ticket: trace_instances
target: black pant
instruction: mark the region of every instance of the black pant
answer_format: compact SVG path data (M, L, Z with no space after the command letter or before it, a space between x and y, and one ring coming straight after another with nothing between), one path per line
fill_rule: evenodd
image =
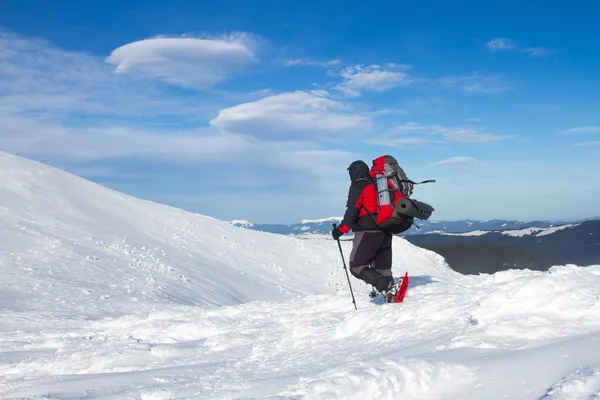
M393 281L392 272L392 235L385 232L360 231L355 234L354 241L349 263L352 275L374 286L377 290L381 291L387 287L389 281Z

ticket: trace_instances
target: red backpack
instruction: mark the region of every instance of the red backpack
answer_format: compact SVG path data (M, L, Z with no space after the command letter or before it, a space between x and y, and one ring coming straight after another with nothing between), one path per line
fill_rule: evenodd
M414 222L414 218L425 219L429 218L434 209L428 205L409 198L412 193L414 185L423 183L434 182L436 180L428 180L417 183L409 179L394 157L390 155L385 155L373 160L373 165L370 171L370 176L376 186L378 194L378 206L377 223L381 228L390 233L395 234L403 232L409 229Z

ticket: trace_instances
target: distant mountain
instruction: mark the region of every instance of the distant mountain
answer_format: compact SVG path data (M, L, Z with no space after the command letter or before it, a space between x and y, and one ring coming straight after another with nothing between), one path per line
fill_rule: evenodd
M331 233L333 223L340 224L342 217L331 217L327 218L314 220L303 220L300 222L289 225L275 224L253 224L247 221L240 221L238 220L229 222L233 225L253 230L286 235L295 235L299 236L310 235L322 235Z
M532 221L498 220L479 221L473 220L461 220L459 221L416 221L416 224L407 231L402 234L403 236L424 234L431 233L466 233L476 231L517 230L530 227L539 228L544 228L571 223L579 223L583 221ZM249 229L287 235L321 235L330 234L333 223L340 224L342 217L332 217L327 218L314 220L303 220L300 222L289 225L273 224L253 224L247 221L230 221L231 224Z
M491 273L508 269L519 269L546 270L552 266L570 263L582 266L600 263L600 218L572 221L526 221L504 220L477 221L473 220L453 221L418 221L419 228L414 226L402 235L411 243L442 255L454 271L468 274ZM273 225L253 224L246 221L231 221L232 224L250 229L300 237L312 238L329 235L333 223L341 223L340 216L316 220L306 220L290 225Z
M515 230L487 231L479 230L466 233L432 233L407 236L407 240L416 245L436 252L445 257L452 268L457 271L470 273L474 272L487 272L505 269L512 264L514 268L524 268L545 270L551 266L569 263L582 266L600 263L600 220L591 220L578 223L561 225L543 228L532 227ZM511 247L511 257L500 257L498 253L507 252L507 247ZM482 246L497 246L487 248Z

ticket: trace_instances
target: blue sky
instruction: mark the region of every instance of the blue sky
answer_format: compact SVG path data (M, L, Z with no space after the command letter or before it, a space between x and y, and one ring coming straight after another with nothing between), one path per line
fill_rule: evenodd
M597 22L600 6L594 2L502 1L492 3L475 1L394 2L304 1L106 1L97 3L66 1L7 1L0 3L0 149L51 164L125 193L226 220L245 219L258 223L288 223L343 214L348 188L347 166L355 159L370 161L383 154L394 154L412 180L437 179L437 183L417 187L413 196L436 207L433 219L567 219L600 216L600 27Z

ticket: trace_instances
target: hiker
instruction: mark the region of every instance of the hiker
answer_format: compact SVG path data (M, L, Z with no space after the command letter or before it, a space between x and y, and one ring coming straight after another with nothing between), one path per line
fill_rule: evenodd
M377 223L378 201L378 193L373 181L369 175L370 170L367 164L360 159L350 164L348 170L351 181L345 213L340 226L333 229L331 233L335 241L343 235L349 233L351 229L355 234L349 262L350 270L353 276L373 286L378 292L385 292L386 298L393 295L394 281L392 274L392 234L383 230Z

